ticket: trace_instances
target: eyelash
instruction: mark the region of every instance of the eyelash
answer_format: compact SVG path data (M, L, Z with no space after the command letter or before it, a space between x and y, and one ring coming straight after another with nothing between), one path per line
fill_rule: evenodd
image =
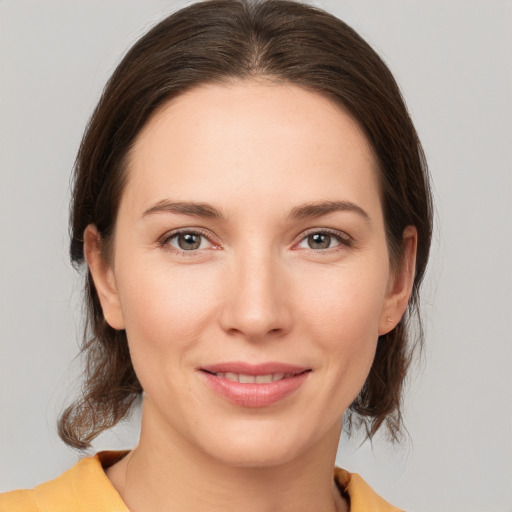
M185 256L192 257L197 255L199 250L181 250L175 247L171 246L169 242L174 238L180 235L198 235L204 238L211 244L213 249L218 249L219 245L214 243L212 240L212 235L198 228L194 228L192 229L182 229L174 231L170 233L166 233L159 241L159 245L164 249L176 254Z
M303 249L312 252L310 253L319 254L331 254L336 251L345 250L352 247L354 240L346 233L331 229L325 228L318 229L311 229L300 235L300 239L292 245L295 247L301 243L306 241L311 235L326 235L335 239L339 245L331 248L321 249L305 248Z
M334 247L322 249L304 248L302 249L315 254L321 254L330 253L352 247L354 239L345 233L331 229L321 228L323 229L311 229L300 235L300 239L293 243L292 248L299 251L296 247L301 243L306 241L311 235L326 235L335 239L339 243ZM212 245L211 249L218 249L221 247L212 241L212 235L198 228L191 229L182 229L165 234L158 242L159 246L175 254L191 257L198 255L201 249L181 250L175 247L171 246L169 242L174 238L183 235L198 235L206 239Z

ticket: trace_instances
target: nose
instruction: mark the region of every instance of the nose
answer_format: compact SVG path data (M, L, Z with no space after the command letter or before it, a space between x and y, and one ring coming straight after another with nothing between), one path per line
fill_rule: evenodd
M269 337L273 338L283 336L291 330L293 321L292 310L288 295L289 291L286 268L278 258L272 256L271 251L266 254L256 255L254 251L250 254L239 255L233 267L229 269L229 275L224 287L223 307L221 314L221 328L230 335L240 335L252 341L258 341Z

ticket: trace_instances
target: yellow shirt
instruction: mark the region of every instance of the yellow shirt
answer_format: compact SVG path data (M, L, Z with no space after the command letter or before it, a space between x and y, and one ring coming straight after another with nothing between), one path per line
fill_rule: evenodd
M104 467L108 467L124 456L126 452L111 452L101 452L94 456L83 459L70 469L57 478L36 487L32 490L18 490L0 494L0 512L130 512L105 474ZM334 477L340 488L345 490L350 495L350 512L400 512L400 510L392 506L377 495L359 475L351 473L336 467Z

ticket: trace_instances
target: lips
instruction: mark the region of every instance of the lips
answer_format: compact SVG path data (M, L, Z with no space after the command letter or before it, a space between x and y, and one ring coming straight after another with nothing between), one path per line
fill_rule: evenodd
M312 369L283 363L267 363L255 365L239 362L232 362L206 366L198 369L212 391L219 396L238 406L245 407L265 407L285 399L299 389L306 380Z

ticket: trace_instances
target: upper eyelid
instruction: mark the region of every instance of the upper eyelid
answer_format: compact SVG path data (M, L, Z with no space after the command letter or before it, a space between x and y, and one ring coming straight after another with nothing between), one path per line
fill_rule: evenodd
M315 227L313 228L309 228L303 231L303 234L307 235L313 233L328 233L335 234L341 236L345 236L350 239L350 235L343 231L338 229L325 227Z
M204 237L213 242L212 238L214 238L213 234L210 232L201 228L193 227L185 227L183 228L178 228L168 231L161 236L158 240L167 240L177 235L187 233L198 234Z

